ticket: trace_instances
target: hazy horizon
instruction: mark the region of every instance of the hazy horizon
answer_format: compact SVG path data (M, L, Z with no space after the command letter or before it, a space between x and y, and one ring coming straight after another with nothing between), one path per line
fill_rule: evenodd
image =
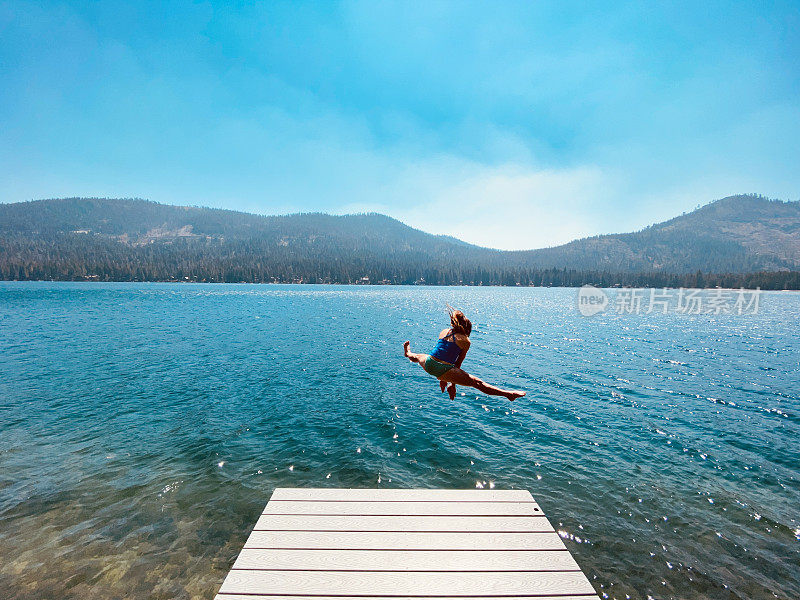
M306 214L322 214L330 216L357 216L374 214L394 219L410 227L431 235L445 237L453 237L460 241L492 250L511 251L517 251L536 250L555 247L597 235L616 235L636 232L652 225L667 221L717 201L726 198L716 198L707 202L702 203L691 209L668 217L662 220L647 224L634 230L611 231L579 237L552 245L526 248L506 249L476 244L450 234L427 230L410 224L402 220L387 214L374 211L367 211L344 213L337 213L321 211L300 211L280 213L263 213L220 207L215 207L196 204L174 204L163 202L158 203L167 206L209 209L233 210L237 212L263 217L273 217L292 216ZM149 202L158 202L144 198L109 198L87 197L72 197L89 200L139 200ZM18 202L29 202L72 199L67 197L61 198L42 198ZM787 200L776 198L770 198L756 194L769 201L790 202L800 202L800 200ZM744 196L748 194L735 194L732 196Z

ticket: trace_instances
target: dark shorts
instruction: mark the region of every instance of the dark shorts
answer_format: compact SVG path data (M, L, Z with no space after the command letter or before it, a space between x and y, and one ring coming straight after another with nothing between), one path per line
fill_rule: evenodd
M428 373L438 378L440 378L451 369L454 368L454 365L436 360L435 358L428 356L423 365L424 370Z

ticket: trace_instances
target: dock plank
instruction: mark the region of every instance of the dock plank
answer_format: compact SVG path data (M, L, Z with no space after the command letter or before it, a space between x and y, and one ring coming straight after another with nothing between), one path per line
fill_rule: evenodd
M270 501L262 514L301 515L321 514L326 515L375 515L400 516L423 515L458 516L518 516L543 514L536 502L485 502L473 501L469 502L443 501L432 502L418 501L409 502L403 501L388 502L350 501L327 501L323 502L307 501Z
M216 600L365 600L364 596L313 596L291 595L249 594L239 594L221 593L216 596ZM502 600L598 600L597 595L593 593L577 595L559 595L555 596L549 595L504 596ZM431 596L393 596L390 600L431 600ZM468 600L497 600L498 596L484 597L469 596ZM434 600L464 600L468 597L449 597L437 596Z
M476 550L456 552L442 551L362 550L269 550L244 548L234 564L232 569L358 571L446 571L450 572L469 571L580 571L579 567L567 550L545 551L490 551Z
M253 529L267 531L411 531L436 532L554 532L553 528L544 515L530 516L508 516L504 517L468 516L446 517L434 515L394 516L312 515L261 515Z
M277 488L273 493L270 501L358 501L380 502L385 501L448 501L467 502L471 501L512 502L534 501L528 490L482 490L478 489L464 490L424 489L363 489L329 488Z
M307 548L312 549L369 549L376 550L393 549L416 550L473 550L477 549L490 550L561 550L566 548L557 533L494 533L448 532L433 534L420 532L282 532L254 531L245 543L244 548L285 549Z
M368 572L309 571L231 570L219 592L228 593L266 593L278 595L311 595L404 596L408 595L431 596L473 596L477 595L498 596L521 595L587 594L595 591L583 574L575 571L549 572L456 572Z

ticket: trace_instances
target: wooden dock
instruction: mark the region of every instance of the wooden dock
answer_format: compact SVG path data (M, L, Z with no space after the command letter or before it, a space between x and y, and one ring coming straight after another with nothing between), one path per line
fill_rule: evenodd
M529 492L522 490L426 490L276 488L218 593L215 600L339 600L373 598L422 598L487 600L491 598L528 598L539 600L597 600L597 594Z

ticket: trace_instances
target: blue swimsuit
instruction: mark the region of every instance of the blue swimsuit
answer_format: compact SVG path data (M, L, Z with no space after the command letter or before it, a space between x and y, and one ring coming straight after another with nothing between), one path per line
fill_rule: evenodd
M423 366L426 372L438 378L454 367L461 353L461 349L455 341L455 333L451 330L448 334L438 340L436 345Z

